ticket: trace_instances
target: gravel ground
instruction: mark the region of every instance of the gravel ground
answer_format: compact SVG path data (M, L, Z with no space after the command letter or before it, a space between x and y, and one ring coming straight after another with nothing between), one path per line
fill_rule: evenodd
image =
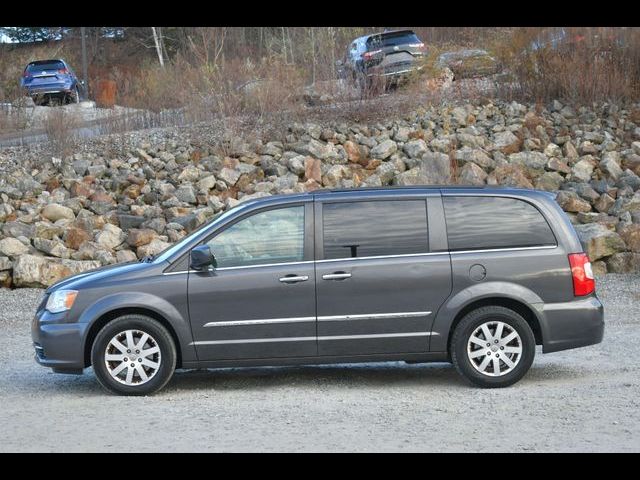
M600 345L547 355L538 354L530 373L515 386L500 390L483 390L468 386L449 364L407 365L402 363L274 368L235 369L179 372L164 390L152 397L132 398L112 396L102 392L89 369L83 376L56 375L34 363L28 326L42 290L0 290L0 328L0 424L2 428L1 451L469 451L640 451L640 361L637 353L640 336L640 275L609 275L598 280L599 295L605 305L607 323L604 342Z

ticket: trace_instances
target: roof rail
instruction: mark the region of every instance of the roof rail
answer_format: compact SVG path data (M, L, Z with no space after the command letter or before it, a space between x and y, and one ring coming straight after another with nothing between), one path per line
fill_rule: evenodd
M480 186L476 185L415 185L405 186L393 185L395 186L369 187L343 188L327 189L319 189L308 193L320 193L324 192L331 193L341 193L357 191L374 191L397 190L422 190L429 189L427 190L448 189L477 189L479 190L491 188L508 188L503 186L483 185Z

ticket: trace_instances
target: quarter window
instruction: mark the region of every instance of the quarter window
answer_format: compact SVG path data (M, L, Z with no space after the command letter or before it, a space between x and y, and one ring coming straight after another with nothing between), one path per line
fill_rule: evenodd
M516 199L499 197L459 197L452 196L443 198L445 210L449 250L464 250L555 245L556 240L548 223L536 207L524 201Z
M260 212L243 219L229 227L207 242L216 259L218 267L232 267L302 261L304 257L304 206L295 206Z
M331 259L423 253L428 252L428 238L426 204L425 200L397 201L374 201L343 203L324 203L322 208L323 226L323 246L325 259Z

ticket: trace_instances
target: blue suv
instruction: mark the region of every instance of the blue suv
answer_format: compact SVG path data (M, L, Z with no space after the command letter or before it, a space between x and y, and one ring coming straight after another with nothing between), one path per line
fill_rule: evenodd
M25 68L21 82L21 85L24 90L26 95L30 96L37 105L49 105L65 103L79 103L81 100L81 90L83 85L69 65L63 59L54 59L52 60L42 60L30 62Z

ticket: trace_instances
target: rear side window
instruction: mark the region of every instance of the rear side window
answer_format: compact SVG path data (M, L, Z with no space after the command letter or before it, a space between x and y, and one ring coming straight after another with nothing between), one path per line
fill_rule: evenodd
M528 247L533 246L556 245L556 240L547 222L537 208L527 202L516 199L495 197L443 197L445 210L449 250L462 250Z
M428 252L428 238L426 200L399 201L374 201L343 203L324 203L322 209L324 259L332 259L424 253Z
M398 45L415 44L421 43L421 42L414 32L395 32L372 36L367 39L367 45L368 49L373 49Z
M34 64L30 64L26 70L31 73L36 72L55 70L57 70L65 68L63 62L47 62L49 63Z

